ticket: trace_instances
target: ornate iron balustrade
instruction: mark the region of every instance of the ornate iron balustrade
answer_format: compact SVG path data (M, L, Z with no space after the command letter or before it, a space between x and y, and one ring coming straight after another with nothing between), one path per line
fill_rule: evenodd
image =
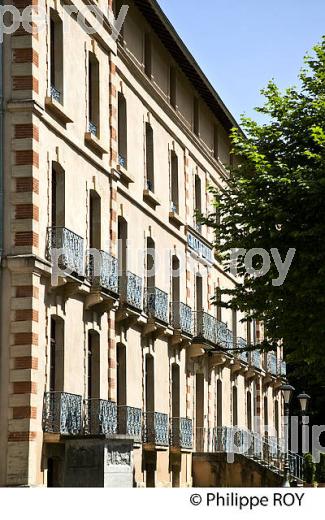
M142 311L143 305L143 282L142 278L130 272L126 272L126 274L121 276L119 280L120 292L121 302L131 306L140 311Z
M157 319L165 323L168 323L168 294L155 287L153 288L148 288L146 295L147 305L147 309L148 315Z
M84 431L86 435L112 435L117 433L117 404L110 401L99 399L88 399L84 401L84 414L85 416Z
M126 168L127 164L127 161L125 157L123 157L120 153L118 156L118 162L121 167Z
M202 338L204 340L214 344L216 343L216 326L217 320L211 315L203 311L198 311L194 313L195 317L195 325L194 336L198 338Z
M88 129L89 133L90 133L95 136L97 136L98 128L97 130L97 125L95 123L91 122L89 122L88 125Z
M264 467L268 467L279 474L283 474L285 459L284 443L275 437L264 437L254 432L234 427L218 427L208 429L202 428L198 428L196 434L196 449L198 452L215 453L240 454L248 458L253 459ZM289 452L289 463L291 476L303 481L303 461L302 457L295 453Z
M93 286L99 288L105 289L118 295L118 260L107 252L95 250L89 250L87 254L88 258L87 267L87 274Z
M193 445L193 428L191 419L183 418L172 418L170 422L171 422L170 429L170 443L172 447L184 449L192 449Z
M238 358L242 361L246 363L248 363L248 351L243 350L248 348L246 340L240 337L238 338L237 339L237 348L242 350L239 352L238 353Z
M193 331L193 318L192 311L191 307L180 302L171 302L171 324L175 329L180 330L185 333L191 335Z
M43 407L43 415L42 419L43 427L43 431L47 433L54 433L64 435L77 435L81 433L82 425L82 396L63 392L47 392L44 394Z
M278 375L282 377L286 377L287 371L287 366L285 361L281 360L279 360L278 367Z
M50 94L51 98L60 103L61 101L61 92L53 85L51 85L50 90Z
M260 351L256 350L255 350L251 352L250 358L250 362L253 367L259 369L261 368L261 355Z
M163 413L155 412L145 412L144 415L144 421L143 442L153 444L160 446L169 446L169 438L168 415Z
M142 438L142 410L137 408L126 406L118 406L118 433L130 436L130 437L134 438L135 442L141 442Z
M276 354L272 352L268 352L267 355L266 362L267 360L267 367L266 365L267 372L275 376L277 375L277 359Z
M55 258L53 253L55 249L57 261L61 270L69 270L79 276L84 276L84 253L83 238L68 229L64 227L53 227L48 229L48 247L47 256L52 262Z

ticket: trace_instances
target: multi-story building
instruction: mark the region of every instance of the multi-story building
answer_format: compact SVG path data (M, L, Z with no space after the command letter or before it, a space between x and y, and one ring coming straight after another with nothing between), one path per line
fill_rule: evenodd
M270 425L278 432L267 436L276 444L281 436L282 403L279 388L286 369L280 351L266 355L244 349L260 339L261 327L210 301L220 288L232 287L235 281L215 259L212 230L200 225L195 215L213 208L208 186L222 187L227 181L226 165L231 162L229 132L236 123L154 0L128 0L129 8L118 42L114 41L107 18L90 33L58 0L46 1L46 22L41 30L27 31L21 27L3 40L2 100L3 158L1 169L4 202L1 280L0 484L10 486L50 486L87 485L188 486L213 482L213 456L225 451L233 428L254 432L254 439L261 439ZM255 467L245 473L245 484L260 483ZM93 1L103 13L112 8L110 0ZM12 3L21 10L28 5L28 0L16 0ZM67 2L84 11L84 1ZM219 476L218 485L234 482ZM89 28L95 23L91 12L87 17Z

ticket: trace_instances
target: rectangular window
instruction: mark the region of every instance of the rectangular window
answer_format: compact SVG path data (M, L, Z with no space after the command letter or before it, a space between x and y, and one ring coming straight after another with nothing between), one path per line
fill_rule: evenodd
M177 155L173 150L171 153L171 197L172 211L179 212L179 200L178 169L178 159Z
M147 189L152 192L154 192L154 149L153 134L153 130L150 123L146 123L146 135L145 139L146 143L146 169Z
M199 136L200 132L199 117L199 100L196 98L194 98L193 105L193 131L196 136Z
M170 67L169 86L170 103L172 107L176 109L177 107L177 81L176 70L174 66Z
M53 10L51 10L50 21L50 89L51 97L58 102L63 103L63 25L61 20Z
M98 137L99 135L99 115L100 111L99 106L99 63L95 56L90 52L88 67L89 71L88 78L88 88L89 118L89 124L88 131Z
M144 67L145 73L151 80L152 76L152 52L151 37L149 33L145 34L144 45Z
M214 142L213 155L216 160L218 160L219 156L219 135L218 128L216 125L214 128Z
M118 98L118 160L121 167L127 168L127 107L126 100L123 94L119 91Z

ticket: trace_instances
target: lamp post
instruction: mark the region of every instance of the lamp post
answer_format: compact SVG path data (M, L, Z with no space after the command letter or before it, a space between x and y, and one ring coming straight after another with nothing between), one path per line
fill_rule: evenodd
M308 451L309 439L307 438L306 440L304 425L309 423L305 421L307 411L311 397L307 394L303 392L296 397L299 401L301 409L301 427L302 431L301 438L301 453L302 455Z
M286 442L285 449L285 457L284 474L284 478L283 487L290 487L290 476L289 453L289 424L290 406L290 402L295 388L288 384L286 384L279 387L282 392L284 400L284 414L286 418L286 422L285 441Z

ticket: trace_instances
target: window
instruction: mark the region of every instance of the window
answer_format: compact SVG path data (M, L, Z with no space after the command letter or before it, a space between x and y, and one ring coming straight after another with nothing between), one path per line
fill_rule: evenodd
M56 11L51 10L50 21L50 81L51 97L62 104L63 101L63 25L61 20L55 12Z
M127 402L127 388L126 365L126 346L118 342L117 347L117 402L118 406L126 406Z
M222 299L221 290L218 286L216 289L216 316L217 320L221 322L222 320L222 309L221 305Z
M268 423L269 425L268 418L268 400L266 395L264 398L264 428L265 434L267 437L268 433Z
M145 139L146 143L146 171L147 189L152 192L154 192L154 152L153 131L150 123L146 123L145 131L146 135Z
M89 71L88 84L88 94L89 112L88 116L89 118L88 131L96 136L99 136L99 112L100 114L99 105L99 63L94 54L90 53L89 56L88 73Z
M194 204L195 202L195 212L199 217L202 213L202 198L201 181L200 177L197 175L195 175L195 183L194 187L195 195L194 194L195 199ZM202 227L200 223L198 218L196 216L195 221L195 225L197 232L201 232Z
M222 385L222 381L218 378L217 385L217 426L222 428L223 424L223 409L222 403L223 405Z
M171 153L171 199L172 211L176 212L177 214L179 211L179 196L178 173L178 159L177 155L173 150Z
M247 427L250 432L252 429L252 396L250 391L248 391L247 394Z
M144 42L144 70L146 75L151 79L152 77L152 51L151 38L150 34L146 33L145 35Z
M237 387L235 386L233 387L232 396L232 411L233 423L233 427L238 426L238 396Z
M126 100L123 94L119 91L118 98L118 159L119 163L122 167L127 168L127 109Z
M88 336L88 375L87 379L88 385L88 399L100 399L100 337L98 333L94 331L89 331Z
M199 100L196 98L194 98L193 105L193 131L195 135L199 137L200 133L199 116Z
M218 128L216 125L214 128L214 142L213 155L216 160L218 160L219 154L219 135Z
M50 323L50 355L49 378L49 390L52 392L56 391L57 392L63 391L64 385L64 321L57 316L52 316Z
M53 163L52 170L52 200L51 207L52 227L65 227L65 175L64 171L57 163Z
M155 254L156 256L155 247L155 243L153 239L148 237L147 241L146 262L147 270L146 275L147 289L153 289L155 286Z
M176 71L175 67L171 66L170 68L169 83L169 89L170 103L172 107L176 109L177 107L177 78Z
M90 195L90 241L89 241L91 249L95 249L99 251L101 250L101 199L99 195L95 191L91 190Z
M235 346L237 342L237 312L236 310L232 310L232 324L233 340Z

